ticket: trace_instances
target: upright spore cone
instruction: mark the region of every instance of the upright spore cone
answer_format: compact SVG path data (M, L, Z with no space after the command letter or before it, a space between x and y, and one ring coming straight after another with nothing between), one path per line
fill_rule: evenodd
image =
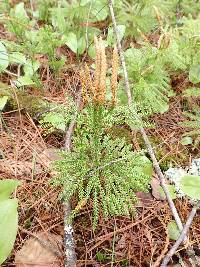
M105 100L106 90L106 79L107 65L106 61L105 46L103 41L101 37L100 36L99 44L100 48L101 62L100 80L99 87L99 103L104 104Z
M113 52L112 65L112 69L111 84L112 100L112 105L115 106L117 101L117 89L118 83L117 81L118 67L119 60L117 48L115 45Z
M162 21L161 15L157 7L155 6L153 6L154 10L156 14L156 17L159 23L159 24L161 28L163 24Z
M94 37L95 53L96 51L95 61L95 66L94 83L94 102L98 102L99 90L100 77L101 67L101 55L99 42L96 36Z

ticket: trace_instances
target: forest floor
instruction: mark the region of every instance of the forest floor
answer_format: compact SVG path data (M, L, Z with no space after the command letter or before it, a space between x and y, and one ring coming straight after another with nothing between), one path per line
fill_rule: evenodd
M62 206L58 199L60 189L50 186L51 175L47 170L48 163L51 158L48 153L48 148L62 148L64 141L64 136L57 134L44 135L44 130L32 119L30 115L22 110L18 109L2 113L5 126L1 129L0 136L0 141L2 153L5 157L0 162L1 166L0 173L2 178L12 178L21 180L22 184L17 191L17 197L19 200L19 229L13 253L4 266L14 266L14 255L22 248L24 244L30 237L34 237L35 233L42 232L48 236L50 232L63 237L63 213ZM166 200L158 200L153 197L151 193L142 193L138 193L139 202L137 206L137 218L132 218L118 217L105 221L101 219L95 232L92 231L90 205L86 206L76 218L73 225L74 229L74 235L78 260L78 266L111 266L112 259L115 258L115 266L148 266L148 262L154 262L159 256L164 254L172 241L169 241L166 227L169 221L172 220L172 215ZM192 158L196 158L200 157L200 149L181 145L180 141L184 129L177 124L185 119L181 107L181 97L176 97L171 99L169 112L161 116L155 115L152 119L156 126L155 128L148 130L148 135L153 142L155 150L158 154L158 159L161 166L166 167L169 162L173 162L173 166L186 167L191 163ZM200 239L200 214L196 215L190 233L190 244L198 248ZM182 220L185 221L191 209L191 205L187 199L181 200L176 199L175 204ZM63 102L63 97L62 92L55 93L51 86L52 92L48 92L44 97L54 101ZM132 146L136 149L144 144L139 144L134 141ZM181 247L179 251L184 257L185 247ZM52 84L56 81L43 81L48 84ZM7 78L7 83L10 78L5 76L1 79ZM62 257L59 257L60 262L62 267ZM176 255L174 260L177 261ZM74 207L76 202L74 199Z
M0 126L0 179L17 179L23 182L16 192L16 196L19 200L19 228L14 248L12 254L3 266L15 266L15 256L29 239L36 236L39 232L44 234L43 239L48 240L47 245L43 244L46 249L51 245L56 248L57 261L52 265L48 261L48 253L41 266L63 266L63 247L57 244L55 236L62 238L64 233L63 228L63 209L59 198L60 188L53 187L50 183L53 175L48 169L52 157L51 148L62 148L64 144L64 135L60 133L47 134L35 118L30 115L20 102L15 88L13 88L17 105L15 110L9 107L2 114L3 122ZM106 221L101 217L96 231L92 231L92 217L91 208L89 204L84 207L75 219L73 225L78 267L83 266L91 267L122 266L145 267L159 259L161 259L174 241L169 240L167 225L173 219L171 211L166 200L157 199L152 194L152 188L149 193L138 192L137 216L132 218L116 217ZM180 93L188 82L187 77L181 76L172 79L172 86L177 95L171 98L169 111L164 114L152 116L151 120L156 127L146 130L151 141L163 172L171 165L185 168L190 165L193 158L200 158L200 147L186 146L181 144L182 134L186 131L178 124L186 119L182 108L184 100ZM63 49L69 64L73 67L65 71L56 79L44 68L39 71L44 91L40 91L30 88L28 93L54 103L63 103L67 105L65 96L67 91L75 99L80 88L77 73L79 63L71 50ZM198 212L194 219L189 235L189 243L180 247L179 252L186 263L190 264L185 253L187 246L193 245L196 254L200 256L200 212ZM175 199L175 204L181 219L185 222L192 208L190 202L186 199ZM126 131L134 150L144 147L140 134ZM9 86L13 75L8 74L0 74L0 82ZM1 24L0 37L4 38L8 35ZM174 264L179 262L178 255L173 256ZM31 254L35 247L30 247L25 253ZM76 206L76 199L72 199L72 207ZM157 180L156 173L152 179Z

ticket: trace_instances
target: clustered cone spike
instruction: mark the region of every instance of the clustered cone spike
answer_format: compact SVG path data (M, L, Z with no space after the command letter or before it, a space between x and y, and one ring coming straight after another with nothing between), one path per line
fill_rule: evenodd
M105 50L105 46L103 41L101 37L98 39L95 35L94 39L95 51L96 52L95 65L96 66L94 76L94 82L92 79L89 68L87 64L85 64L85 66L80 72L80 77L82 89L82 98L84 103L87 103L91 98L94 104L96 104L105 105L106 89L106 83L107 63ZM113 51L112 64L111 88L112 98L111 102L112 106L115 106L117 101L117 88L118 84L117 80L118 66L118 61L119 61L117 48L115 47Z
M105 100L106 90L106 79L107 65L106 61L105 46L101 37L100 36L99 42L99 46L101 59L100 63L101 62L100 74L99 89L98 99L99 103L104 104Z
M111 84L112 100L112 105L115 106L117 101L117 89L118 83L117 79L118 69L118 64L119 60L117 48L115 45L113 52L112 65L112 71Z
M82 95L82 99L84 103L88 102L87 91L87 83L85 77L85 71L82 69L79 74L80 75L81 85Z
M95 61L95 68L94 85L94 93L95 91L94 100L96 102L98 102L99 88L100 79L101 65L101 56L99 42L96 36L94 38L95 50L96 54Z

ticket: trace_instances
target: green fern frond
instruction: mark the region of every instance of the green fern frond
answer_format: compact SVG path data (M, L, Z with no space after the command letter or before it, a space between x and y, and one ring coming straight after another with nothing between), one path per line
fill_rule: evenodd
M195 17L199 15L200 11L200 9L199 0L182 0L177 2L179 2L179 4L178 8L180 12L182 12L183 15L193 15L193 17Z
M132 82L133 92L133 96L135 100L137 106L139 107L142 114L162 113L168 110L168 95L171 89L170 82L169 73L165 70L166 66L169 61L164 59L163 52L162 53L156 48L149 45L140 49L132 48L127 50L125 53L128 64L127 64L131 82Z
M165 20L170 17L173 17L176 9L177 0L172 1L152 0L143 0L125 1L125 0L119 5L118 1L116 5L118 22L127 26L126 34L133 36L138 36L138 29L144 33L150 32L155 29L159 24L159 23L156 17L155 6L159 10L160 16Z
M182 21L182 26L175 30L174 31L173 35L178 45L185 62L185 64L189 67L194 64L200 64L200 51L199 47L200 39L200 18L195 19L191 18L184 18Z
M186 127L191 129L192 128L194 130L189 130L183 135L187 136L191 136L196 137L195 141L195 145L198 145L200 142L200 108L194 110L193 113L185 112L185 114L190 120L180 123L181 126Z
M153 113L163 113L167 111L168 109L168 97L164 94L163 93L166 89L164 84L159 87L158 84L154 83L148 83L143 79L141 79L134 87L134 92L135 100L137 103L138 108L141 114L149 114L149 115Z
M172 34L171 39L169 45L169 46L164 49L160 50L159 51L158 60L161 65L161 66L165 66L165 68L170 70L171 72L173 71L180 70L184 70L186 69L185 58L182 53L182 52L178 43L175 39L173 35Z
M194 36L199 34L199 30L200 28L199 24L200 22L200 18L197 18L195 19L191 17L186 18L186 17L182 19L183 26L181 28L182 35L188 38L190 38L194 37Z

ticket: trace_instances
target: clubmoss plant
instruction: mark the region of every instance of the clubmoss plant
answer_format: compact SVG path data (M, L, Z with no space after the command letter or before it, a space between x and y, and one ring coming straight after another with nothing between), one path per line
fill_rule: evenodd
M106 129L113 126L119 119L117 115L117 101L116 97L117 93L117 76L118 56L116 47L113 52L111 84L111 89L112 97L111 101L106 101L106 73L107 67L105 49L103 40L95 38L96 58L96 68L93 80L91 76L87 65L80 72L80 78L82 86L82 97L85 104L85 107L79 115L76 128L72 142L73 146L72 152L62 152L63 160L55 162L55 168L58 173L58 177L53 181L57 185L63 185L62 197L66 201L70 200L75 193L78 197L78 203L73 212L72 219L89 200L92 200L93 208L93 227L96 228L100 213L106 218L115 215L124 215L129 216L135 213L134 205L137 200L135 192L148 190L149 179L152 171L151 162L141 153L132 151L132 146L126 144L126 139L113 138L107 133Z

